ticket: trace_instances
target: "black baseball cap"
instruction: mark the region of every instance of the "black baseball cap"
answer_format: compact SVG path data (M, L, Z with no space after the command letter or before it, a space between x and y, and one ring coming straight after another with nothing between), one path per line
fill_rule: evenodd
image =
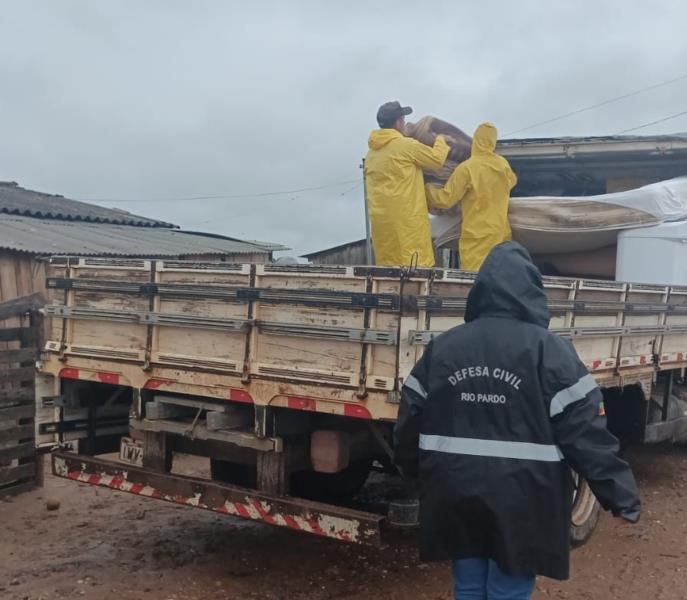
M411 107L404 107L397 101L391 101L380 106L377 113L377 121L380 127L386 127L391 125L396 121L403 116L410 115L413 111Z

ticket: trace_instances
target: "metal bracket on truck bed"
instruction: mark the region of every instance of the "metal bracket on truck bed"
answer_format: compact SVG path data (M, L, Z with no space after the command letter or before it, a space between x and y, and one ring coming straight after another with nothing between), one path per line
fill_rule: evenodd
M177 475L158 473L112 461L64 452L57 452L52 455L52 469L54 475L75 481L203 509L252 520L350 543L379 546L381 542L381 524L384 519L382 515L289 497L272 496L259 491L206 480Z
M131 423L132 428L141 431L147 431L161 433L169 433L188 437L200 440L212 440L230 443L240 447L266 452L283 452L283 440L279 438L257 438L253 432L226 430L213 430L208 428L206 424L198 423L194 426L190 423L165 419L141 419Z

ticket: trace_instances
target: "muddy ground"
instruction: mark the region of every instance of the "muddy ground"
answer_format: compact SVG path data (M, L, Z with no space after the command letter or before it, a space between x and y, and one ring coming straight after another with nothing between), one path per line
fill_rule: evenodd
M381 550L363 549L227 517L47 476L43 488L0 503L0 598L9 600L70 599L144 599L151 600L262 599L269 600L338 598L345 599L451 599L448 565L444 564L425 565L418 563L411 535ZM687 598L687 449L674 447L638 448L629 454L643 491L644 515L638 526L626 525L605 514L590 543L573 552L571 581L561 583L539 578L535 598L676 600ZM58 500L60 509L49 511L46 507L47 500Z

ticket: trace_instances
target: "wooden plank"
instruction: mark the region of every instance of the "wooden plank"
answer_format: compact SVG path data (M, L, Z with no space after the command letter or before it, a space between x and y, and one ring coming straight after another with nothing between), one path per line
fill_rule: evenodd
M32 347L43 348L45 344L45 320L42 314L35 312L29 313L30 334L24 337L22 341L22 347Z
M47 260L33 257L30 263L30 283L32 292L36 292L43 293L46 289L45 265L46 267ZM44 296L48 301L48 296L44 292Z
M0 390L0 409L14 405L19 405L33 403L35 399L35 391L33 386L29 387L7 390Z
M36 470L35 463L29 463L16 466L0 468L0 485L24 479L31 478L35 475Z
M0 328L0 341L18 341L24 338L26 328L20 327L7 327L5 328Z
M11 350L0 350L0 363L17 363L33 361L37 360L39 352L36 347L28 347L24 348Z
M35 445L34 441L31 441L14 446L0 449L0 461L25 458L35 455Z
M38 261L34 258L32 262L32 289L36 292L42 293L47 301L48 295L48 291L46 287L47 272L46 263L45 261Z
M6 423L4 422L24 419L30 419L34 418L35 408L32 404L30 405L6 408L0 408L0 423Z
M4 320L13 317L22 315L32 310L35 310L44 306L45 300L41 293L35 293L26 296L22 296L5 301L0 304L0 320Z
M30 425L24 425L13 427L6 429L0 429L0 442L13 441L26 440L34 437L34 425Z
M44 487L45 461L46 454L43 452L36 454L34 458L35 469L35 473L34 480L37 487Z
M27 296L38 290L33 290L31 272L33 261L33 256L23 255L21 261L19 261L17 272L17 285L19 293L25 296Z
M30 481L15 484L11 484L6 487L0 488L0 496L12 496L20 494L24 492L34 490L37 486L36 480L28 480Z
M15 299L20 295L17 290L16 281L16 273L15 268L18 257L16 253L0 252L0 279L2 282L1 301L11 301ZM21 325L20 319L12 315L5 318L5 325L11 327L17 326Z
M0 384L15 382L30 382L35 379L36 371L34 365L29 367L14 368L7 371L0 371Z
M46 261L32 257L30 262L31 290L32 292L41 294L45 300L46 305L49 301L51 295L46 286ZM40 327L41 335L41 339L47 339L48 327L50 320L39 317L40 322L35 324ZM40 348L43 344L38 344ZM63 299L64 292L61 294Z
M33 326L25 327L21 339L21 347L40 347L40 332L39 327Z

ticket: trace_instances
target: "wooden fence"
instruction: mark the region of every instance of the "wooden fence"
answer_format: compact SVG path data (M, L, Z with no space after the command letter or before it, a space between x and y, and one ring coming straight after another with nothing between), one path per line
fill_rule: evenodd
M17 298L0 304L0 332L0 495L19 493L35 485L37 475L34 422L35 410L35 362L38 358L42 335L42 324L37 310L45 303L40 293Z

